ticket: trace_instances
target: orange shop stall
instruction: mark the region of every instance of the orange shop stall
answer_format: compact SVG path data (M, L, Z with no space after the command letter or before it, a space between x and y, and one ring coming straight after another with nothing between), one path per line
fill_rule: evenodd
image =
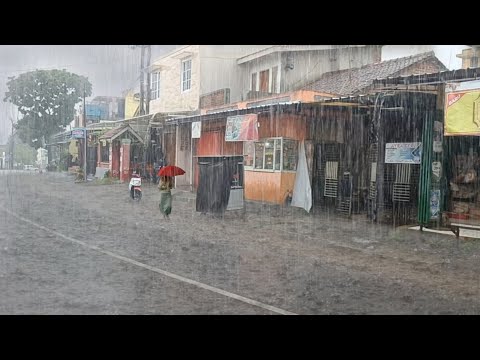
M305 140L307 127L305 117L290 107L282 107L278 106L271 112L258 114L258 128L259 140L244 142L245 166L245 199L278 204L283 204L292 196L294 187L297 167L299 142Z
M192 121L192 129L198 129L192 132L192 145L194 188L198 189L199 179L199 159L209 157L243 157L243 179L236 179L238 186L243 186L245 199L270 203L283 204L292 195L294 186L297 167L299 142L305 140L307 131L306 117L299 110L296 103L291 104L276 104L257 107L253 109L222 111L214 114L199 115L177 120L181 122ZM243 134L240 133L243 125Z

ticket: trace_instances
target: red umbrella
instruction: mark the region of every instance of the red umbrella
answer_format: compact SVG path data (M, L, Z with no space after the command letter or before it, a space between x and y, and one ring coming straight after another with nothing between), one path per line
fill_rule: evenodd
M160 177L164 176L171 177L185 174L185 171L177 166L170 165L165 167L164 167L159 170L158 175Z

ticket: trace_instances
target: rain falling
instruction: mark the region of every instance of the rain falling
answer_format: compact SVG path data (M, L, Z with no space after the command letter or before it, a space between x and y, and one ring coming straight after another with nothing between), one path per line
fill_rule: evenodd
M373 45L1 45L0 50L0 210L0 314L128 315L214 315L480 314L480 290L477 273L480 262L480 114L479 45L405 46Z

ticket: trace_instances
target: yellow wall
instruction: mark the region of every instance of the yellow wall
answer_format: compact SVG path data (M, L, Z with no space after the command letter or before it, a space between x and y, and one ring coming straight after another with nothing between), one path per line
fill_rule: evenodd
M134 97L134 93L135 92L131 91L126 95L125 100L125 117L126 119L134 117L134 115L137 110L139 106L140 101L135 99Z
M72 160L75 161L78 157L78 144L76 140L71 140L69 144L69 154L73 155L72 156Z

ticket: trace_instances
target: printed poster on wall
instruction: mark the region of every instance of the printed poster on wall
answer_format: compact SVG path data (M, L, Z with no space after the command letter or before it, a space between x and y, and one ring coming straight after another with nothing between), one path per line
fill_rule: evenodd
M225 141L247 141L258 140L257 114L247 114L245 115L231 116L227 118L225 137Z
M201 136L201 123L200 121L198 122L192 122L192 138L200 138Z
M439 217L438 216L440 212L440 190L438 189L434 189L436 190L431 190L430 203L430 211L431 219L435 219Z
M413 143L387 143L385 153L385 163L408 164L420 164L421 160L422 146L422 142L415 142Z
M459 136L463 135L480 136L480 80L457 83L451 83L446 85L445 94L445 136Z
M437 182L439 182L441 178L441 168L442 170L441 162L437 161L433 161L435 162L432 162L432 173L434 178L433 180Z

